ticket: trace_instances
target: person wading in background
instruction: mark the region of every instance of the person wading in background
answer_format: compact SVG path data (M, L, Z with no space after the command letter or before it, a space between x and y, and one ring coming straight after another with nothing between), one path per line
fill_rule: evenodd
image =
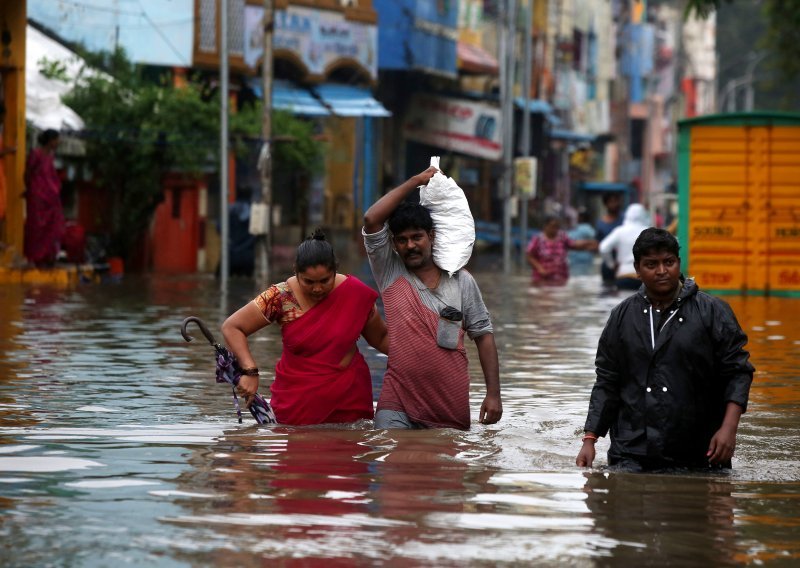
M622 209L623 201L621 193L608 192L603 194L602 201L606 211L597 221L595 225L595 239L600 242L622 223ZM614 266L612 261L612 264L601 263L600 270L603 285L607 287L613 287L615 278Z

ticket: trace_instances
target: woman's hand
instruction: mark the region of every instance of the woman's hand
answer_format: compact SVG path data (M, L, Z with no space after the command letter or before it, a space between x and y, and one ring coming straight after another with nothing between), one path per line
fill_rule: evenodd
M238 394L244 398L246 402L246 406L249 407L253 400L259 385L258 380L258 376L254 375L242 375L236 389Z

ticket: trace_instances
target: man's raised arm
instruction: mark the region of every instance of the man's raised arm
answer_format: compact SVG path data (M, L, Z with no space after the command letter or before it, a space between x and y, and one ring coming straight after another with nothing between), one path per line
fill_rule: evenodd
M364 216L364 229L367 234L375 233L382 229L386 221L394 211L406 198L413 190L422 185L426 185L433 175L440 170L432 166L424 171L410 178L397 187L389 191L367 210Z

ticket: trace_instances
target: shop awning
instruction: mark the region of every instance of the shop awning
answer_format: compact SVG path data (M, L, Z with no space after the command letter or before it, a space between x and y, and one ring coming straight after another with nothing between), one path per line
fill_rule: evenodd
M554 127L560 125L562 121L555 113L555 111L551 104L545 100L539 99L528 99L528 112L533 113L544 114L550 125ZM515 106L524 110L525 106L525 99L522 97L516 97L514 100Z
M327 116L331 114L330 110L307 89L296 85L287 80L274 80L272 87L272 105L274 109L285 110L297 115L314 116ZM248 84L258 98L263 98L263 93L261 79L252 78L248 80Z
M324 102L334 115L345 117L388 117L392 114L378 101L373 97L371 92L365 88L348 85L332 83L327 83L312 87L316 93Z
M499 71L499 67L497 59L489 52L479 46L461 41L457 43L457 58L458 68L462 71L470 73L487 74L497 75Z
M631 190L631 186L628 184L617 182L583 182L579 184L579 189L585 191L610 192L616 192L627 193Z
M580 133L574 131L554 129L550 133L550 137L554 139L564 140L570 142L592 142L596 139L596 135Z
M388 117L392 114L378 101L374 98L368 89L354 86L332 83L327 83L306 88L285 80L274 80L273 85L272 106L276 109L287 110L297 115L316 116L326 116L335 115L345 117ZM262 97L262 85L260 80L250 78L249 85L257 97Z
M276 80L273 84L273 89L272 104L274 109L286 110L298 115L319 116L328 116L332 113L307 89L295 85L288 81ZM259 83L256 93L258 96L262 92Z
M529 112L536 113L549 114L553 113L553 108L547 101L539 99L528 99L528 108ZM513 100L518 108L525 109L525 99L522 97L517 97Z

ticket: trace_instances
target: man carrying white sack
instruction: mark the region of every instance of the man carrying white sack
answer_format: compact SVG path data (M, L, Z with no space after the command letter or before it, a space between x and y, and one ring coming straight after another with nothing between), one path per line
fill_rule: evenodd
M389 192L368 209L364 217L363 237L371 268L382 295L389 334L389 359L374 421L378 429L400 428L411 429L441 427L468 429L470 425L469 391L470 381L464 338L465 333L476 342L487 391L479 413L479 421L485 424L497 423L502 415L498 359L490 317L476 282L466 270L460 269L451 277L433 262L434 227L430 212L424 206L403 202L417 187L426 185L438 170L432 166Z

